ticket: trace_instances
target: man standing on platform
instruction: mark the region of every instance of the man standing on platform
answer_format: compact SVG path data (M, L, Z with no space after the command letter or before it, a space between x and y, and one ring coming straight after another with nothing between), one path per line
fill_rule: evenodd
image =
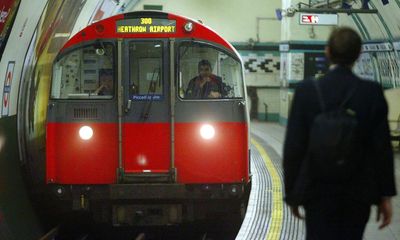
M369 218L371 205L376 204L378 208L377 219L381 220L380 229L390 224L392 216L391 196L396 195L392 146L391 145L387 117L388 110L381 86L374 82L362 80L352 73L352 68L361 51L361 37L349 27L339 27L331 33L325 53L331 63L330 70L319 80L305 80L297 85L290 113L284 146L283 159L285 191L285 199L295 217L304 218L299 212L299 206L303 206L305 211L306 240L323 239L362 239L366 224Z

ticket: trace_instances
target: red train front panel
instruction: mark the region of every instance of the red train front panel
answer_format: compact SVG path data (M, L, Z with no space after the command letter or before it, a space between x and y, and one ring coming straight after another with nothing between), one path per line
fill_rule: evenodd
M247 180L248 176L247 171L248 167L247 158L248 160L247 141L247 124L238 122L197 122L193 123L180 123L176 125L176 166L178 170L178 182L185 183L226 183L241 182Z
M51 183L74 184L108 184L116 182L116 170L118 166L118 145L117 124L113 123L95 123L84 122L80 123L47 123L47 169L47 182ZM86 140L81 137L79 132L89 127L92 129L93 135L91 139Z
M176 183L194 184L201 183L240 183L249 181L248 168L248 129L245 102L245 95L241 63L229 44L212 31L200 24L177 16L160 13L152 13L157 17L145 16L154 22L158 18L168 18L167 24L174 24L175 30L170 32L148 33L133 32L132 28L127 28L116 33L117 28L143 19L134 14L120 15L99 22L83 30L69 41L53 67L54 71L48 115L46 145L47 183L70 184L106 184L119 183L121 176L128 176L176 173ZM221 78L220 89L221 95L219 99L188 97L189 81L199 75L198 62L206 58L214 75ZM174 127L171 126L171 84L175 84L176 95L174 99ZM84 135L78 135L83 127L88 127L90 137L86 140ZM123 87L122 99L118 99L119 86ZM192 23L192 30L185 29L186 23ZM176 37L172 44L169 37ZM118 75L119 63L122 75ZM118 104L123 105L118 113ZM171 73L171 63L175 71ZM171 79L172 73L176 79Z
M125 124L123 128L124 138L123 144L124 160L124 169L126 173L168 173L170 168L170 125L167 123L141 123L137 124Z

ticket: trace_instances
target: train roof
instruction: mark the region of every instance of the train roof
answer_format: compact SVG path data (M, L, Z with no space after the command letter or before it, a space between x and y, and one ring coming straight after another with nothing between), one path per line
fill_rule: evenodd
M208 41L222 46L233 52L236 52L232 45L213 30L198 21L185 17L169 13L158 11L136 11L116 15L99 21L89 25L77 33L67 41L61 50L63 50L74 45L84 42L99 39L133 38L183 38ZM190 31L189 24L192 27Z

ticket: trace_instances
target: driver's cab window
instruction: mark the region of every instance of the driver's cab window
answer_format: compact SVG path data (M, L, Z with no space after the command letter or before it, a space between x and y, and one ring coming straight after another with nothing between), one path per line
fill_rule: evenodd
M220 99L243 98L244 94L243 87L243 81L241 71L241 62L220 50L203 43L195 42L182 42L179 47L179 96L184 99Z
M97 44L76 49L68 53L59 59L53 66L53 73L51 93L51 98L56 99L109 99L113 98L115 92L114 90L116 82L114 67L114 45L107 43L102 44Z

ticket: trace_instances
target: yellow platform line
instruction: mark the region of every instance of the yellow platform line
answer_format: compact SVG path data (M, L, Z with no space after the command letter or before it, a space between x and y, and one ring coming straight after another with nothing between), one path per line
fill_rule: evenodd
M276 240L280 239L281 232L282 228L283 218L283 207L282 182L280 177L277 171L270 158L262 146L256 140L252 138L251 142L256 148L263 158L270 176L271 177L272 187L271 191L272 195L272 199L271 218L269 226L267 230L266 240Z

